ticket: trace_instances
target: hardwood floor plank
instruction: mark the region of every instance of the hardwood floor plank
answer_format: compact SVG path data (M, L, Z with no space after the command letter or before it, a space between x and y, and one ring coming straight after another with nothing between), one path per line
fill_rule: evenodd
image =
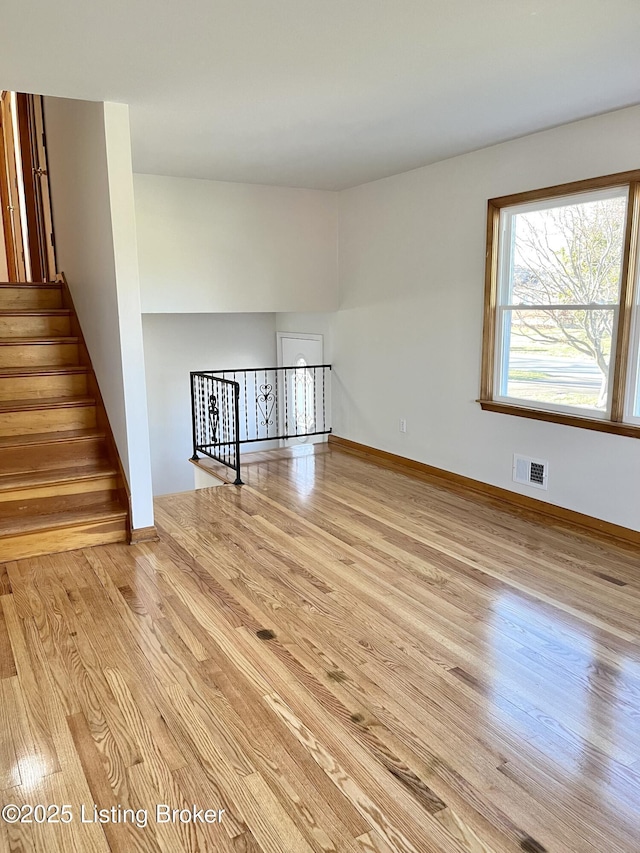
M21 779L19 758L22 759L28 752L24 729L16 694L18 688L17 677L0 680L0 787L3 791L21 785Z
M424 848L417 847L403 834L400 823L391 822L379 805L370 798L351 775L296 716L277 694L271 694L265 697L265 701L283 721L333 782L353 804L372 828L376 830L393 849L406 853L417 853L421 849L429 853L441 850L456 850L458 846L437 847L427 841Z
M42 692L38 684L23 627L16 608L13 595L2 597L1 601L15 661L20 692L23 698L25 714L29 729L32 746L31 761L36 773L40 777L59 772L60 768L51 733L49 720L47 718Z
M17 675L16 667L10 640L6 625L4 614L0 608L0 680Z
M344 453L318 445L257 455L242 471L246 484L162 497L156 501L159 540L130 547L117 544L4 564L0 578L0 777L6 803L62 798L84 807L147 809L151 818L145 828L122 823L35 827L0 824L0 850L160 853L305 853L514 853L524 850L570 853L637 853L640 830L640 631L640 559L633 551L552 529ZM156 803L176 808L224 808L221 823L154 822Z
M97 748L86 720L81 712L66 719L86 778L88 782L93 800L101 808L109 808L120 805L131 808L135 806L125 797L121 796L121 786L116 786L110 781L104 760ZM102 826L111 850L130 850L134 853L157 853L160 849L156 841L153 830L143 834L133 823L108 822ZM120 794L115 793L120 787Z

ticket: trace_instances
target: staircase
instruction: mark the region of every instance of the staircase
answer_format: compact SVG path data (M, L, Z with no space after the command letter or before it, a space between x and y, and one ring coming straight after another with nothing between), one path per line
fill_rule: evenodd
M129 513L126 485L109 425L66 282L62 280L49 284L0 283L0 562L113 542L127 541Z

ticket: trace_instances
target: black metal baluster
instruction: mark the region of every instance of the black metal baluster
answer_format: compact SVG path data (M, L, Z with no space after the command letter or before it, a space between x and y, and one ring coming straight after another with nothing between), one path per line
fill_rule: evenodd
M199 458L197 454L196 412L195 409L195 376L191 372L190 377L191 405L192 421L192 432L193 454L191 458L192 460L197 461Z
M280 433L280 419L279 396L279 387L278 383L279 371L277 367L274 372L275 400L275 416L274 421L276 425L276 434Z
M200 435L199 432L200 417L199 419L199 377L195 375L194 380L194 387L195 403L196 419L195 428L194 432L196 441L196 450L198 447Z
M211 422L211 410L213 403L213 398L215 394L214 381L211 377L207 377L206 382L205 404L204 419L206 434L206 444L209 445L215 443L215 438L212 431Z
M216 425L215 435L212 435L212 445L211 452L213 457L217 459L220 455L219 443L221 438L221 427L220 418L222 402L220 396L219 383L216 377L211 377L211 385L210 394L215 397L215 406L217 410L217 417L215 417ZM212 401L210 399L210 406Z
M258 398L257 385L256 374L252 370L253 376L252 375L253 381L252 397L254 401L255 405L255 433L257 439L259 436L259 426L258 403Z
M200 415L199 419L200 427L200 438L201 446L206 446L206 422L205 418L206 409L205 405L206 383L206 377L200 376L199 379L199 409Z
M216 450L217 455L221 461L224 461L224 417L225 403L223 393L224 386L217 380L217 391L219 398L219 412L218 435L218 446Z
M326 430L326 409L325 388L326 368L323 367L322 372L322 401L323 423L323 431Z
M236 474L235 485L242 485L240 463L240 448L239 425L239 386L236 382L234 386L234 411L236 428L235 433L235 458Z
M265 416L264 420L265 424L265 433L264 438L268 437L269 429L268 404L268 391L267 372L265 368L264 375L264 394Z
M301 376L302 380L301 384L304 396L304 420L303 424L304 434L308 432L309 419L307 410L308 406L308 392L307 383L309 372L307 366L301 369Z
M316 422L317 418L317 403L316 396L317 374L317 367L313 367L313 401L312 426L314 433L317 429L318 425Z
M244 391L244 398L245 420L245 440L249 438L250 432L249 434L248 413L247 385L247 370L243 371Z
M236 372L235 369L232 373L233 382L236 383ZM231 432L230 439L235 443L235 433ZM234 395L232 392L230 401L233 407L234 404ZM230 419L233 412L233 409L230 409ZM232 391L232 387L230 387L230 391Z
M294 383L292 395L293 404L294 408L293 415L295 427L295 437L299 435L301 421L304 417L304 413L301 411L300 402L300 373L297 367L293 372L293 379Z
M224 392L224 398L225 402L224 407L224 437L225 441L224 450L225 459L228 465L230 462L229 433L229 410L228 389L228 385L224 384L223 386Z
M198 447L201 452L208 454L206 430L207 421L206 408L206 384L207 380L205 374L199 374L197 378L197 421Z
M229 448L229 461L233 463L234 469L238 463L238 457L236 453L236 442L237 436L236 432L238 425L236 414L236 385L229 385L229 441L234 442ZM233 373L234 383L236 374Z
M288 393L287 372L287 368L284 368L284 406L285 410L284 415L284 434L285 432L284 439L288 438L289 429L288 412Z
M232 443L233 439L232 432L232 416L233 410L232 385L228 384L225 387L226 400L227 428L227 459L230 467L233 467L233 462L232 458L233 454L233 447Z

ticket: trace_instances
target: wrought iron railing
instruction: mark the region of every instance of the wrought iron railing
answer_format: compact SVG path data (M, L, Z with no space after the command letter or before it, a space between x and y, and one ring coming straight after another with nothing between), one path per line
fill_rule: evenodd
M191 372L192 429L193 435L193 460L199 459L199 452L234 470L236 474L235 484L242 484L240 473L240 445L265 441L287 440L330 433L330 377L331 365L313 365L299 364L293 367L258 368L234 370Z

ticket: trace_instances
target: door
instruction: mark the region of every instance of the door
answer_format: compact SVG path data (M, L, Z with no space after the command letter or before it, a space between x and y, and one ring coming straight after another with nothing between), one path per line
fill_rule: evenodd
M323 336L319 335L277 332L278 366L294 368L284 372L283 380L280 384L279 410L280 414L280 432L293 437L283 441L283 446L290 446L304 443L314 443L326 440L326 435L307 435L324 429L324 416L328 402L328 383L323 371L310 369L315 365L323 365Z

